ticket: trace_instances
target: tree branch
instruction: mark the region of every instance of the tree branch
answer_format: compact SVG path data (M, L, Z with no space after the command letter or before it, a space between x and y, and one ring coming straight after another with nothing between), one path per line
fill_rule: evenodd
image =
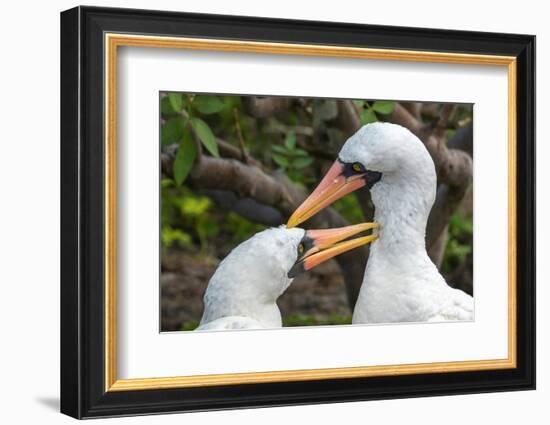
M238 160L241 160L243 156L241 150L235 146L221 139L216 138L216 142L218 145L220 153L222 157L230 158ZM263 164L249 155L247 153L246 158L246 164L253 165L259 168L263 168Z
M451 149L458 149L466 152L473 157L473 125L471 122L466 125L457 129L453 137L448 141L447 146Z
M244 105L247 112L251 115L257 118L267 118L281 113L287 111L291 104L292 99L285 97L275 97L249 96L244 98Z
M456 149L449 149L446 143L445 135L440 132L434 132L430 130L430 126L425 126L397 102L394 111L386 117L386 121L401 125L407 128L423 141L434 162L436 169L439 181L454 187L460 187L469 186L473 172L473 165L471 156L466 152ZM447 114L448 107L444 107L444 113Z
M352 101L348 100L345 100L338 102L338 115L336 121L336 125L343 133L345 140L350 137L361 127L361 123L359 113L356 106Z
M420 120L421 118L422 103L420 102L400 102L401 105L408 111L417 119Z
M220 207L225 210L232 211L251 221L268 226L277 226L284 222L283 216L279 210L271 206L264 205L250 198L240 198L232 191L213 189L199 189L198 193L209 197Z
M448 226L445 226L444 230L440 234L438 238L433 242L431 246L428 250L428 255L437 268L440 269L442 264L446 246L448 241Z

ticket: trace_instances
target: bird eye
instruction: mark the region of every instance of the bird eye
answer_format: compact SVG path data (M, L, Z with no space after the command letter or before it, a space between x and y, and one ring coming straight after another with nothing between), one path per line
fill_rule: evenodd
M303 242L302 244L301 242L298 246L298 250L299 254L303 254L305 249Z
M361 163L356 162L352 164L352 168L355 172L359 173L364 172L364 169Z

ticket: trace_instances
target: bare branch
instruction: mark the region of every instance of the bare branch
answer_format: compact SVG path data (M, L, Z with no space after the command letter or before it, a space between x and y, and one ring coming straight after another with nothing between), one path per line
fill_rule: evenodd
M257 167L244 164L239 161L232 159L216 158L205 156L201 164L195 164L193 171L186 182L192 187L203 189L214 189L232 191L241 198L249 197L265 205L276 206L288 217L294 211L295 203L283 186L270 176ZM174 158L173 154L165 154L162 158L162 167L165 174L172 175L171 164Z
M473 162L471 156L463 151L455 149L449 149L445 143L441 142L434 136L430 136L425 142L426 147L434 161L439 180L440 181L454 187L468 187L471 182L473 171Z
M471 156L463 151L455 149L449 149L444 139L445 135L437 134L429 130L429 126L425 126L405 109L404 107L397 103L393 112L386 117L387 121L401 125L407 128L423 141L434 162L438 176L439 181L447 184L451 186L464 187L469 186L473 172L473 165ZM448 107L444 107L444 113L443 120L448 119L448 115L452 112L452 104Z
M473 123L470 122L466 125L457 129L453 137L448 141L447 146L451 149L458 149L466 152L473 157Z
M222 157L230 158L238 160L242 160L242 151L235 146L221 139L216 138L216 142L218 145L220 153ZM261 168L263 167L263 164L252 157L247 155L246 163Z
M441 109L439 117L435 125L432 133L436 138L440 139L443 144L445 141L446 135L445 133L452 115L456 109L456 104L444 104Z
M445 226L444 230L440 234L438 238L432 244L427 251L429 256L432 261L437 267L439 270L441 267L446 247L448 240L448 226Z
M240 198L232 191L213 189L199 189L198 193L209 197L221 208L225 210L232 211L251 221L268 226L277 226L284 222L281 212L275 207L264 205L250 198Z
M420 102L400 102L401 105L412 115L417 119L420 120L421 118L421 113L422 103Z
M266 133L275 134L286 135L289 131L294 131L298 136L311 137L313 136L313 130L310 126L298 125L293 125L291 126L283 124L276 120L269 120L268 124L263 129Z
M336 121L336 126L342 131L345 138L346 139L353 135L361 126L360 116L356 106L352 101L348 100L345 100L338 102L338 115Z
M420 120L417 119L399 103L396 103L393 112L385 117L386 121L398 124L408 129L418 137L422 139L423 133L422 135L423 126Z
M234 113L235 125L237 133L239 144L241 156L241 160L246 163L248 163L249 157L248 153L247 153L243 136L240 124L239 112L237 108L234 108L233 111Z
M244 98L244 104L245 108L249 114L257 118L267 118L285 112L291 106L291 98L281 97L271 97L251 96Z

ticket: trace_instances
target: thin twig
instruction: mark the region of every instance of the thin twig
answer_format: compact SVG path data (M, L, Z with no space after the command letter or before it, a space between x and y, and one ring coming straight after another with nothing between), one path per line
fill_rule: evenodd
M240 121L239 112L237 108L233 108L235 123L241 154L241 159L244 163L248 163L248 155L246 149L244 140L241 127L240 125Z

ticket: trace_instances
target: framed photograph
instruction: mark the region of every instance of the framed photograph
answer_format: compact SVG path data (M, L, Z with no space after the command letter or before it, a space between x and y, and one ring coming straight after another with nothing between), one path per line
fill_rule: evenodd
M78 418L535 389L535 75L535 36L86 7L78 7L61 13L61 222L61 412Z

